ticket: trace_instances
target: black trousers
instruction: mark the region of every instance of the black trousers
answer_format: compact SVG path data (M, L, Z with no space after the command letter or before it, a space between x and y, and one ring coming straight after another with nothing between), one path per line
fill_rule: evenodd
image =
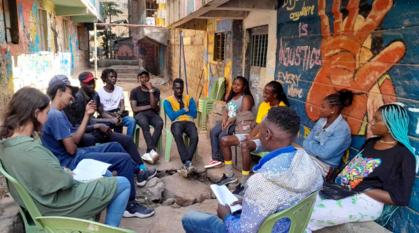
M154 149L155 150L156 150L156 146L161 136L162 131L164 124L162 118L152 109L137 113L135 117L136 122L141 128L143 132L143 135L147 145L147 153ZM153 135L151 135L150 130L150 125L154 126L154 131Z
M95 146L96 142L97 143L118 142L125 150L131 157L134 162L139 165L143 165L143 162L137 149L137 147L134 142L132 138L132 137L122 134L114 132L112 133L107 137L99 131L95 129L95 131L87 133L84 134L81 140L77 146L80 147L84 147Z
M181 121L179 122L173 122L171 126L171 131L174 137L176 144L177 144L178 152L181 158L182 162L182 163L186 163L188 161L192 161L195 152L198 144L199 139L197 129L194 123L194 122L185 121ZM190 138L190 142L188 147L187 149L183 139L183 133L185 133Z

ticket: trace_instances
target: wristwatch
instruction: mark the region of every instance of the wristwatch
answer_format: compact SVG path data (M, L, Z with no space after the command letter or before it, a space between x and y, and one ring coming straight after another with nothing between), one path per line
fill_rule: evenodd
M149 90L149 92L154 93L155 92L154 88L153 88Z

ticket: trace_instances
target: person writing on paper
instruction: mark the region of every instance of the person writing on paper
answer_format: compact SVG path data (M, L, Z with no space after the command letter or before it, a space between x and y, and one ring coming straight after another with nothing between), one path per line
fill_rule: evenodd
M259 137L263 149L271 152L262 158L254 168L255 174L249 178L245 186L245 191L244 198L231 205L242 204L242 213L231 213L230 206L219 204L217 211L218 215L214 215L197 211L190 211L183 217L182 222L184 228L187 233L213 232L221 233L225 232L232 233L244 232L249 233L256 233L263 222L265 218L277 212L288 208L296 204L304 199L312 193L320 189L323 184L323 178L320 172L312 161L310 156L302 149L297 149L292 146L292 142L299 132L300 126L300 119L295 111L287 107L275 107L271 108L259 127ZM288 218L277 221L272 232L288 232L290 222Z
M93 217L107 208L107 213L105 223L112 226L119 226L127 203L130 191L130 184L125 177L107 177L87 183L80 183L74 180L72 172L66 168L62 168L59 161L52 152L40 144L37 138L42 132L42 128L48 117L50 98L37 89L25 87L15 93L6 108L0 131L0 159L6 171L19 182L30 195L43 216L61 216L87 219ZM9 189L11 195L20 206L25 206L16 189Z

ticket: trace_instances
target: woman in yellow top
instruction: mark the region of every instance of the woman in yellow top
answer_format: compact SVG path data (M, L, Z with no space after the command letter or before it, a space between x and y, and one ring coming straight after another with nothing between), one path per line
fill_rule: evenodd
M221 185L232 183L237 183L238 180L232 171L232 163L231 146L240 146L242 154L242 163L243 167L242 172L242 179L240 184L233 193L242 196L244 191L244 185L249 177L250 169L250 163L251 159L250 152L263 152L259 138L258 137L259 129L259 125L267 114L271 107L282 106L289 106L289 102L280 83L275 81L272 81L266 85L265 85L263 93L264 102L259 107L256 120L257 126L248 134L238 134L230 136L226 136L221 139L221 151L225 161L226 171L219 183Z

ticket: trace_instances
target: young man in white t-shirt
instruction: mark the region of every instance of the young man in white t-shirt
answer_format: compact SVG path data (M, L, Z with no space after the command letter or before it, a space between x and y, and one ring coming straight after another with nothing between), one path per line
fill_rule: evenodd
M103 111L107 113L102 115L103 118L109 118L113 119L117 123L112 124L116 127L113 129L117 132L122 133L122 126L127 126L127 135L133 137L134 132L136 127L136 122L134 118L130 117L128 113L125 110L124 95L123 88L116 86L115 85L117 81L117 72L112 69L106 69L102 72L101 79L106 85L102 88L97 91L99 95L101 103L103 106Z

